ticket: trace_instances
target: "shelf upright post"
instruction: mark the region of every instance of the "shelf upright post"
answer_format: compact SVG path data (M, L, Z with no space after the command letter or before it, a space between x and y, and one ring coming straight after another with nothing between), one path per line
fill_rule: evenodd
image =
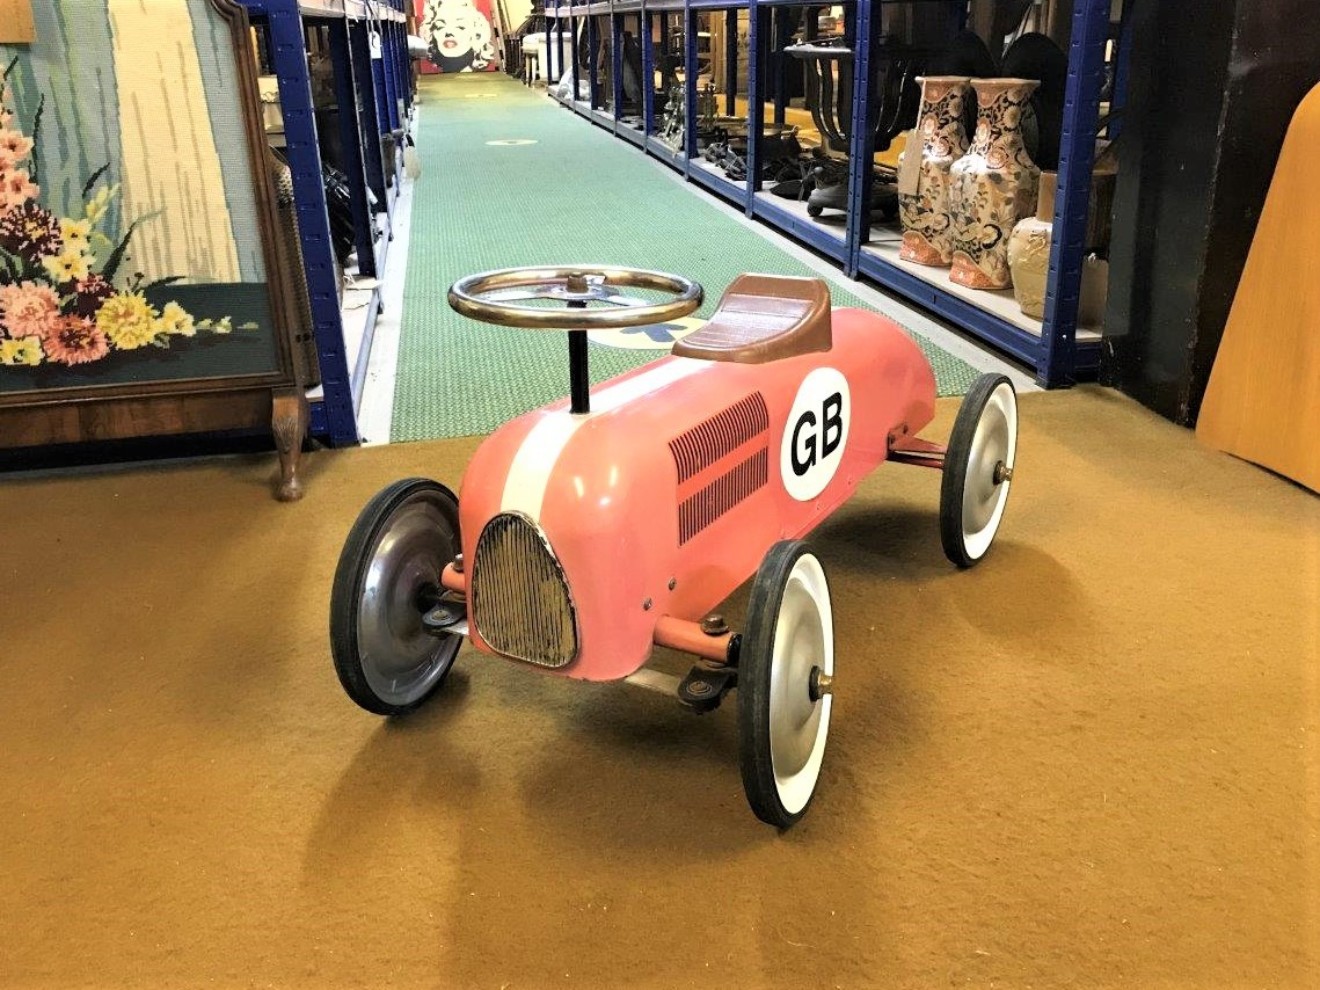
M340 138L344 156L343 165L349 183L356 247L360 273L367 277L378 277L377 261L372 233L372 218L368 208L366 176L362 150L360 125L346 19L336 19L329 24L329 46L334 78Z
M690 0L685 0L683 11L684 15L685 116L684 121L684 155L683 172L686 177L691 171L691 160L697 156L697 126L698 104L697 92L698 80L698 12L691 5Z
M785 123L788 100L788 72L789 56L784 54L784 50L791 42L793 30L793 23L789 15L789 8L778 6L773 9L774 45L771 59L774 69L774 123L781 126Z
M399 55L406 51L406 39L400 33L400 25L391 20L383 25L385 36L388 61L392 74L394 94L393 106L396 117L396 130L404 128L407 112L407 98L408 88L404 71L404 64Z
M391 176L385 175L382 141L384 133L394 130L394 116L390 92L389 75L386 68L384 53L384 41L378 33L379 20L373 19L356 21L362 25L367 45L368 76L372 81L376 114L375 128L370 132L369 141L375 145L375 157L381 160L382 183L378 193L377 212L386 212L387 222L392 221L392 206L389 196L389 188L397 179L397 172ZM378 51L369 44L374 33L380 47Z
M763 39L767 36L768 13L757 0L749 0L748 11L749 36L748 43L748 133L746 214L750 217L754 214L754 197L762 188L760 161L764 118L765 56Z
M355 79L359 88L362 131L367 140L362 144L362 153L366 177L377 204L377 212L385 210L388 202L380 140L379 104L375 94L375 78L373 73L368 32L364 23L356 20L347 20L349 44Z
M854 52L852 108L848 176L847 242L845 272L850 277L857 278L862 245L869 241L875 145L877 103L870 62L881 41L882 15L878 5L861 0L855 5L852 38Z
M661 85L665 97L666 109L668 106L669 94L669 76L665 70L671 65L670 58L672 41L670 31L670 11L665 8L659 15L661 65Z
M389 127L388 103L385 91L385 84L382 59L373 56L370 44L373 33L373 23L366 20L356 20L353 22L361 25L367 44L368 66L372 83L372 92L376 107L376 114L379 127L377 134L382 133Z
M611 34L611 77L613 116L616 126L621 117L624 99L623 76L623 53L624 39L623 25L624 15L615 13L611 10L610 18Z
M598 50L599 34L596 15L588 13L586 17L587 27L588 65L589 88L588 99L589 109L593 111L598 107L600 97L599 62Z
M313 107L302 20L296 2L278 5L268 2L266 8L272 59L277 78L286 138L286 154L291 176L324 396L322 406L330 441L338 446L356 444L359 438L338 302L338 288Z
M372 60L378 64L380 77L383 84L384 113L382 119L385 131L393 131L398 129L399 123L396 82L390 52L390 43L382 21L374 18L370 23L371 29L376 33L379 40L380 56Z
M411 58L408 45L407 27L405 23L394 23L393 27L396 39L396 65L404 100L405 113L411 114L413 103L413 94L411 70Z
M374 22L381 37L382 56L386 75L395 98L390 103L396 119L401 119L398 109L401 92L397 75L397 62L394 56L395 48L392 22L382 17Z
M644 142L654 132L655 100L654 78L655 72L655 57L652 31L654 25L651 12L643 8L641 15L642 29L641 33L642 73L643 132Z
M726 116L736 116L737 76L737 67L738 46L737 42L738 8L729 8L725 13L725 64Z
M545 7L546 14L545 35L545 57L543 71L547 85L547 92L552 92L557 81L552 78L552 68L553 64L552 49L553 38L558 35L558 30L561 26L559 21L557 0L546 0ZM549 13L554 10L554 17Z
M803 42L808 44L817 40L819 29L819 7L815 6L805 7L803 29ZM817 75L806 71L804 81L804 105L809 108L815 105L819 98Z
M577 54L580 28L577 16L573 13L573 9L570 4L569 13L570 41L568 56L570 68L572 89L569 102L569 108L575 111L580 89L579 72Z
M1074 12L1068 64L1057 185L1057 193L1040 355L1037 364L1037 382L1047 388L1075 384L1076 334L1100 99L1104 76L1104 51L1108 35L1110 0L1079 0Z
M386 81L390 128L395 127L399 118L397 97L399 92L393 56L393 48L389 22L378 16L372 22L376 31L380 38L382 70Z
M399 76L404 82L404 102L408 109L408 115L412 116L413 105L416 101L416 93L413 86L412 61L412 53L408 49L408 22L404 20L403 24L396 24L395 29L399 34Z
M387 25L393 42L390 50L393 55L392 63L394 67L395 89L396 99L395 103L397 126L401 128L405 127L408 110L408 98L409 90L407 69L407 41L402 24L392 22Z

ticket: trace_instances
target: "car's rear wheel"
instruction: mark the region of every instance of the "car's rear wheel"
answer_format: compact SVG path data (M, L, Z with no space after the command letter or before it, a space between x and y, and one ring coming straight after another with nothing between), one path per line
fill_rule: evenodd
M1000 526L1011 486L1016 451L1018 419L1015 390L1007 376L988 373L979 377L964 399L957 415L945 457L940 504L941 541L947 558L963 569L978 563L989 550Z
M741 775L748 801L758 818L783 830L801 818L813 798L820 773L831 718L834 651L832 612L828 585L821 563L803 541L783 541L771 548L754 579L739 653L738 674L738 713Z
M416 478L397 482L383 489L366 505L349 534L338 563L331 596L330 631L333 662L341 684L351 699L364 709L380 715L401 715L418 707L443 682L463 641L460 634L432 634L423 627L422 618L440 595L439 575L460 551L458 504L454 494L438 482Z

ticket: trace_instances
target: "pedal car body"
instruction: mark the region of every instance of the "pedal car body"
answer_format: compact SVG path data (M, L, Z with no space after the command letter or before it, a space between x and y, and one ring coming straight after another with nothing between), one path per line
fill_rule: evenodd
M728 303L680 352L597 386L587 415L572 414L566 400L509 421L483 443L466 472L459 499L472 640L478 649L525 661L574 678L611 681L634 673L650 658L657 623L664 616L697 622L755 573L768 548L779 540L803 538L850 496L862 479L888 456L891 437L915 434L933 418L936 382L920 347L883 315L847 308L832 312L832 326L799 326L798 354L766 360L763 341L736 350L704 346L730 318ZM806 320L829 321L828 294L817 280L757 279L752 288L816 296L801 301ZM506 558L517 530L525 530L519 554L548 554L556 565L540 569ZM527 628L523 617L552 615L572 629Z
M594 269L517 269L472 276L451 288L450 305L466 315L502 325L569 330L571 398L515 418L485 439L468 466L459 498L438 482L414 477L387 487L364 508L343 546L331 599L331 645L336 671L349 697L371 712L399 717L419 706L444 682L462 643L544 673L590 681L621 680L663 692L702 713L737 689L740 767L747 798L758 818L782 828L800 819L816 790L832 713L835 671L833 611L824 567L803 538L818 526L886 459L943 470L938 526L946 556L965 568L986 554L1000 524L1013 473L1017 427L1016 396L1007 377L983 375L963 401L948 447L915 436L934 416L936 380L919 346L885 316L857 309L832 310L823 280L747 275L732 283L707 323L659 361L589 388L587 330L661 323L691 313L701 301L701 287L677 276L631 269ZM656 645L690 653L697 661L684 679L646 665ZM751 577L746 616L736 633L715 609ZM618 296L620 286L677 293L669 302L653 304ZM512 299L558 300L567 310L513 305Z

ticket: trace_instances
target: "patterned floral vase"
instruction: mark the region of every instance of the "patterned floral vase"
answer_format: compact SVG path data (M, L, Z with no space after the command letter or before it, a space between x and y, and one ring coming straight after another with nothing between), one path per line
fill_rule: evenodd
M903 232L900 259L924 265L946 267L951 266L953 249L948 202L950 167L967 152L968 142L963 123L964 99L969 81L968 77L930 76L921 78L922 98L918 127L921 161L916 194L899 196L900 216ZM917 150L915 141L904 152L904 156Z
M979 99L977 128L969 152L951 166L949 197L954 243L951 279L958 284L977 289L1004 289L1012 283L1007 255L1009 235L1019 220L1034 213L1040 170L1027 155L1021 131L1023 109L1040 83L1024 79L974 79L970 82Z

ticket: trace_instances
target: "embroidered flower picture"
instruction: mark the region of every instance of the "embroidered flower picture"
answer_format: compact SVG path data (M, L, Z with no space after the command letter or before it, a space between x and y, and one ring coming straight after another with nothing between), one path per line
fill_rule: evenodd
M7 81L18 60L12 60L0 78L0 366L29 367L52 364L70 367L101 361L117 353L151 347L168 348L173 338L193 338L200 332L227 334L234 330L232 318L197 319L176 301L165 302L159 309L149 301L145 293L180 280L177 275L145 284L140 274L126 280L119 275L134 231L145 218L130 223L116 244L103 228L121 187L109 181L110 163L87 178L75 216L58 216L41 203L42 192L35 155L44 100L38 106L27 133L20 124Z

